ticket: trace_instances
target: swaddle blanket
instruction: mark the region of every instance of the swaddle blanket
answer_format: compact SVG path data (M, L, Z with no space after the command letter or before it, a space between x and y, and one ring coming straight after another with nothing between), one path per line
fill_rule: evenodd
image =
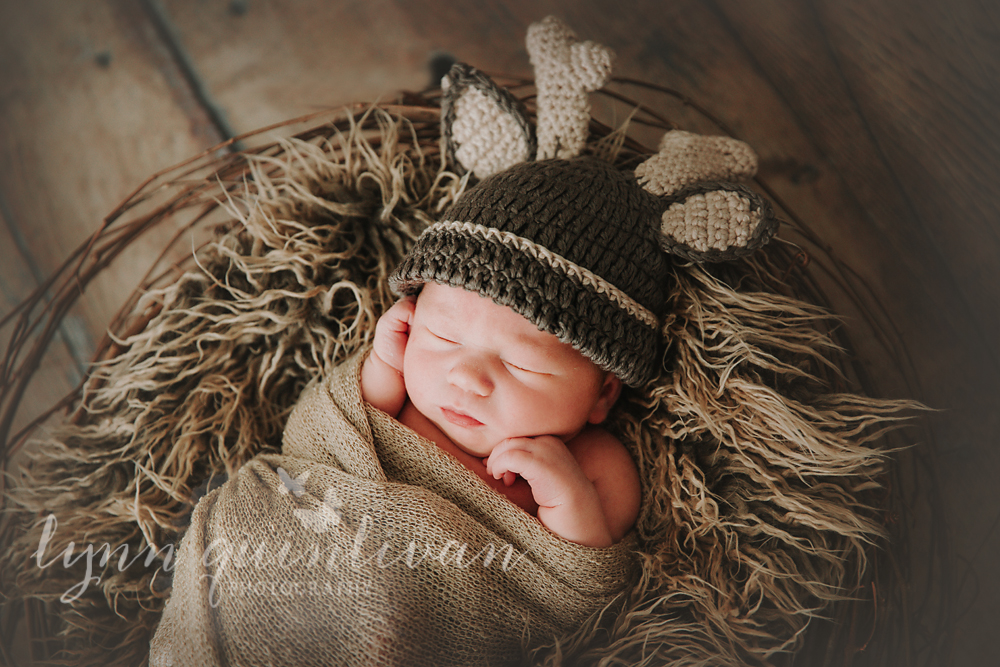
M606 549L589 548L561 539L496 492L434 444L362 401L358 377L364 355L360 353L303 392L285 428L282 455L261 455L244 465L232 479L200 501L180 548L171 597L152 643L151 665L494 665L520 663L527 648L571 632L610 603L632 582L634 536Z

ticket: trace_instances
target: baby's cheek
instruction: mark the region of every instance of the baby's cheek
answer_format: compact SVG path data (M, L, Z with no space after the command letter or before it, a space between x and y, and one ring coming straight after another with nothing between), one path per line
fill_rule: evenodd
M422 385L421 379L422 375L422 370L415 356L412 360L408 354L404 359L403 370L403 380L406 393L411 402L415 404L422 398L420 388Z
M404 384L408 397L422 412L427 403L439 400L444 392L442 384L442 375L439 370L442 366L441 362L435 359L433 354L422 347L416 347L412 356L408 352L404 362Z
M523 434L532 437L544 435L557 435L561 432L563 424L566 420L565 407L551 396L543 392L530 392L520 400L516 410L511 411L518 415Z
M418 341L415 341L411 338L408 342L403 363L404 379L408 392L411 384L417 385L424 374L424 361L425 353Z

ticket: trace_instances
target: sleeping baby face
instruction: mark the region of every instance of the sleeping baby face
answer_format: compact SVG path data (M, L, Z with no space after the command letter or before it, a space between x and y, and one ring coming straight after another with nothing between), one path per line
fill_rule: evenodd
M617 397L621 382L613 375L602 370L581 353L538 327L517 313L475 293L458 288L428 282L419 295L405 351L403 373L407 394L414 407L467 453L484 458L504 438L554 435L566 442L579 433L587 423L602 423Z

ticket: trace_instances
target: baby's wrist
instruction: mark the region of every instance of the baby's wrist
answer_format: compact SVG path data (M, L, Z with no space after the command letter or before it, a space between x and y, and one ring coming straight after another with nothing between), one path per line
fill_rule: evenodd
M567 526L559 530L550 527L551 530L565 539L587 547L604 548L612 546L615 542L611 533L602 515L594 516L578 516L571 526Z
M360 387L362 398L370 404L393 417L397 416L405 400L405 386L402 373L384 361L373 348L369 353L362 366L360 374Z
M382 369L391 370L401 375L402 375L402 372L391 365L379 355L377 348L373 346L364 364L372 364L381 368Z
M588 547L601 548L612 546L615 542L603 511L599 496L593 485L588 483L587 485L580 485L568 494L568 501L563 503L557 508L552 508L544 516L541 507L539 511L539 518L546 527L565 539Z

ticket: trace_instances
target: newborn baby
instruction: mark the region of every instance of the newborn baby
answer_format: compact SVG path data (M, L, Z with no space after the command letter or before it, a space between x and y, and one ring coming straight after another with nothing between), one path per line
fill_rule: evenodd
M377 323L374 346L361 371L361 389L364 399L447 451L494 488L561 537L587 546L606 547L620 540L634 524L640 505L640 483L636 466L622 443L597 425L604 421L620 392L622 381L552 334L541 330L516 312L466 289L428 282L416 297L407 297L395 304Z
M625 446L601 427L624 385L639 386L655 376L661 359L660 326L670 265L659 244L658 200L641 188L634 176L598 160L585 158L524 163L491 176L465 192L439 222L426 229L390 279L390 286L404 298L387 311L376 326L373 349L361 370L362 398L436 444L557 535L582 545L605 548L621 540L637 520L641 498L640 475Z

